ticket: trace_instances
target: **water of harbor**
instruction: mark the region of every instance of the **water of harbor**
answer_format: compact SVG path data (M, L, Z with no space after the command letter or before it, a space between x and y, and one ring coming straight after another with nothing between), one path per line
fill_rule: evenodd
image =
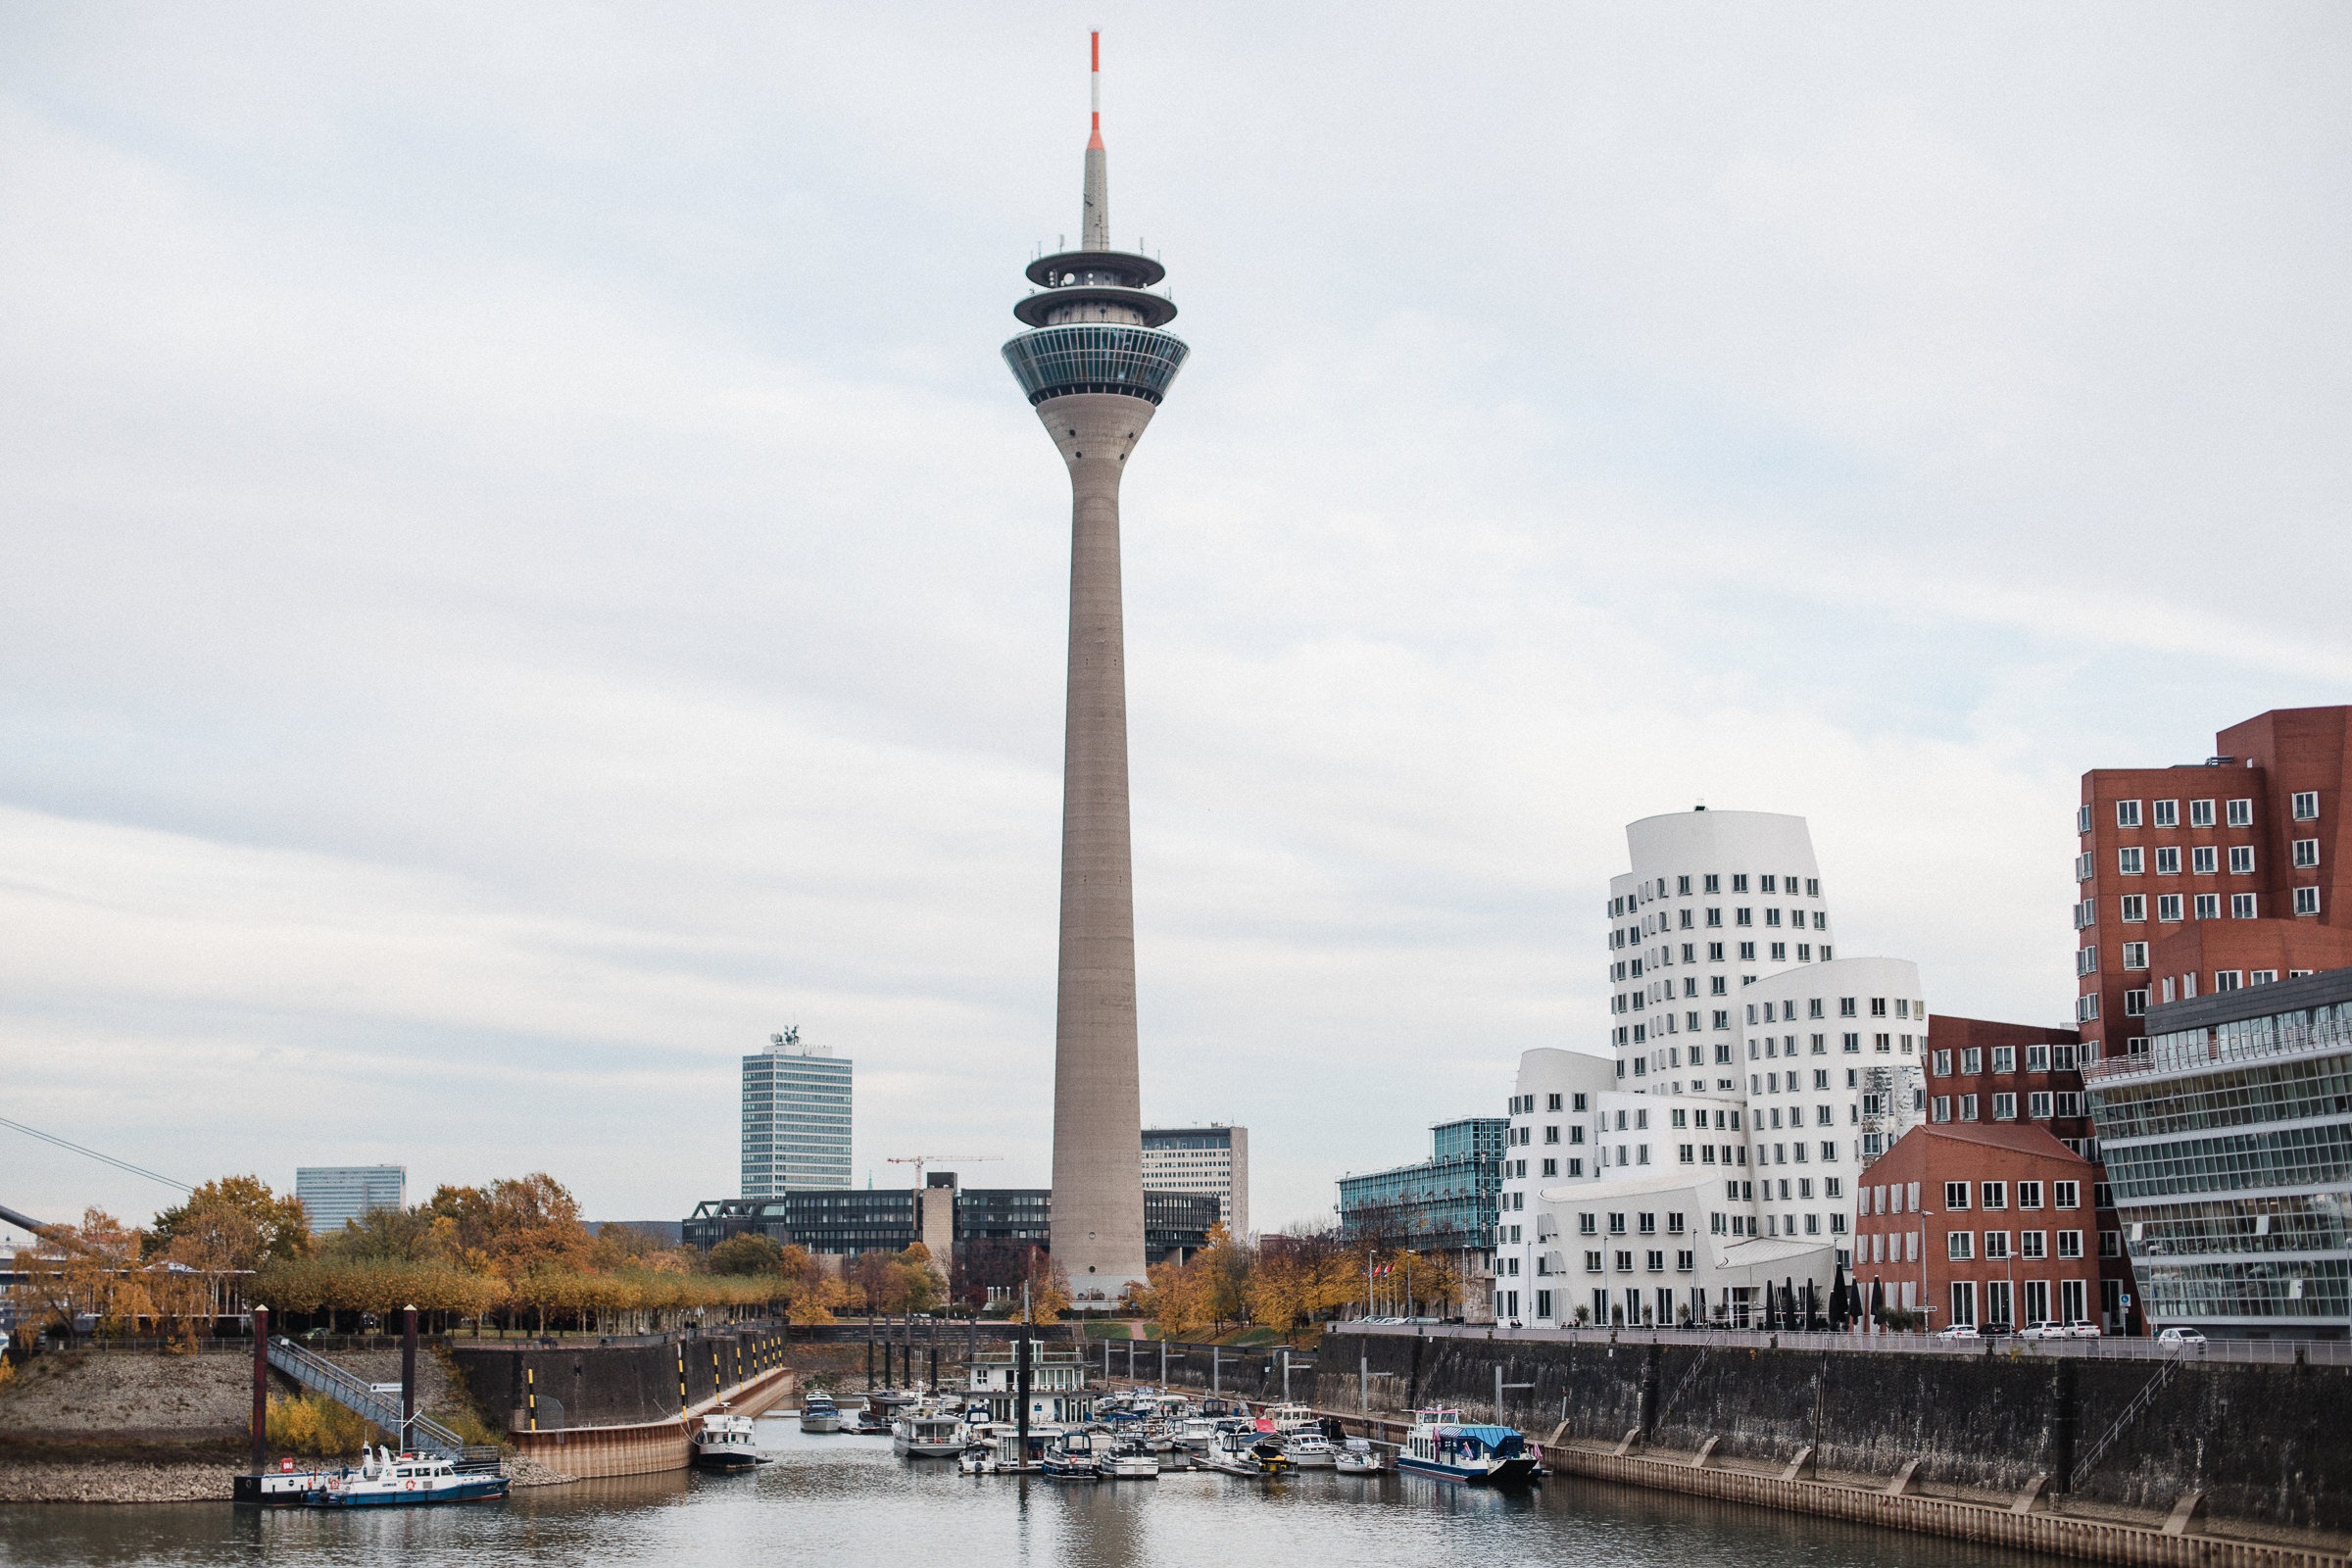
M1493 1492L1407 1475L1365 1479L1315 1471L1269 1484L1203 1471L1172 1473L1153 1481L1058 1483L1032 1477L963 1477L952 1461L898 1459L886 1439L802 1436L791 1418L759 1423L777 1463L732 1477L685 1473L522 1491L506 1503L357 1511L237 1509L227 1504L0 1506L0 1562L15 1565L403 1564L405 1568L487 1568L521 1563L719 1568L763 1564L945 1564L956 1568L1193 1568L1229 1564L1280 1564L1287 1568L1478 1562L1556 1568L1691 1568L1692 1563L1789 1563L1815 1568L2026 1568L2033 1558L1950 1542L1562 1478L1524 1491Z

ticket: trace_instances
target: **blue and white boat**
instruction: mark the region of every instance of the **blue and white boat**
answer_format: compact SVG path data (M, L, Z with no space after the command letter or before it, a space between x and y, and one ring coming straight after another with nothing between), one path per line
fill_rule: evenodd
M508 1494L509 1479L501 1473L461 1472L450 1458L416 1453L393 1454L387 1447L375 1448L362 1466L322 1478L321 1484L304 1493L303 1503L310 1507L402 1506L504 1499Z
M1415 1422L1397 1454L1397 1469L1479 1485L1508 1484L1533 1480L1540 1472L1539 1460L1529 1449L1523 1433L1507 1426L1464 1423L1456 1409L1432 1409L1416 1412Z

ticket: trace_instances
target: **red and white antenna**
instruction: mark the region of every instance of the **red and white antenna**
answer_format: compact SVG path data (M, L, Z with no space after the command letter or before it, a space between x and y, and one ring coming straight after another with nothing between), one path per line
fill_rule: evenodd
M1100 149L1103 147L1101 131L1101 99L1100 29L1090 31L1091 64L1090 69L1090 89L1092 118L1091 134L1088 146L1090 150Z

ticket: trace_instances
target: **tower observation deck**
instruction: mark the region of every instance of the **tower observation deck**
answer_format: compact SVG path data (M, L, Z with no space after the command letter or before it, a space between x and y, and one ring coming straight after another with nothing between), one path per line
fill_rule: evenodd
M1093 130L1086 150L1080 249L1039 258L1026 270L1036 289L1014 308L1026 330L1003 346L1004 359L1066 464L1072 486L1072 551L1056 1027L1051 1250L1080 1308L1115 1305L1125 1286L1145 1281L1145 1239L1118 495L1124 465L1190 351L1163 327L1177 313L1172 301L1150 290L1165 275L1156 260L1111 248L1100 102L1100 33L1093 36Z

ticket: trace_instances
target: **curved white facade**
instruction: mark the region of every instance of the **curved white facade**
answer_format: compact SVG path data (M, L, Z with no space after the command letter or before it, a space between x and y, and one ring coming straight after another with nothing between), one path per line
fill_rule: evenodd
M1862 1168L1920 1117L1927 1008L1916 966L1904 959L1842 957L1805 819L1777 813L1699 810L1644 818L1627 827L1631 870L1611 880L1607 909L1608 1056L1545 1049L1523 1055L1504 1168L1494 1281L1496 1317L1523 1323L1676 1322L1686 1316L1745 1321L1774 1284L1826 1292L1847 1251L1855 1186Z

